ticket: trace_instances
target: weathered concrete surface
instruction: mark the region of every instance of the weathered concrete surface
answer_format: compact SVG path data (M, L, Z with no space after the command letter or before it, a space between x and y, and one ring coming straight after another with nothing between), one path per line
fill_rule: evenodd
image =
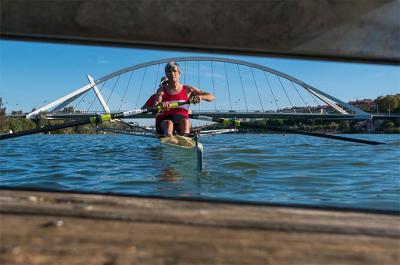
M374 214L327 210L265 206L259 206L126 197L21 191L0 190L0 264L364 264L400 264L400 216L381 214Z
M186 49L202 51L232 52L246 54L291 56L298 57L353 60L384 63L398 63L400 59L400 21L398 17L400 10L400 1L394 0L322 0L318 1L302 0L295 1L219 0L177 0L173 1L153 0L132 1L90 0L37 0L33 1L21 0L1 0L1 19L0 36L4 38L86 43L135 47L178 49Z

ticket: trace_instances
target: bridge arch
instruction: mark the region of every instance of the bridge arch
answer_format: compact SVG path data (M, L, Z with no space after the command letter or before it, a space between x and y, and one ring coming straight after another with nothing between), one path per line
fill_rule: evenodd
M196 63L197 65L197 78L194 82L200 84L200 75L210 78L209 85L213 88L206 90L216 94L216 102L207 112L214 112L235 111L235 104L242 106L244 112L279 113L289 116L299 114L299 109L314 115L309 116L330 114L325 110L329 109L331 114L343 116L361 117L366 118L369 114L290 75L262 65L234 59L218 57L177 57L151 61L127 67L114 72L95 80L89 77L89 84L37 110L26 116L31 117L42 111L47 111L51 109L56 112L70 105L85 102L82 98L90 91L96 96L105 112L120 110L126 102L125 95L135 94L127 89L135 88L136 98L131 99L127 107L136 108L140 106L151 93L153 93L164 70L164 64L173 61L181 65L183 73L182 77L186 78L190 72L196 77ZM107 108L113 94L119 96L117 100L119 107ZM234 90L233 85L237 85L235 98L242 97L235 100L230 97ZM248 90L247 84L252 84L252 94L246 94ZM225 91L216 90L215 84L224 87ZM119 93L115 92L117 84L123 88ZM130 83L136 77L137 86ZM298 105L291 97L298 97ZM109 92L105 93L106 83L109 87ZM224 103L219 101L219 97L226 99ZM312 101L316 102L312 106L306 104ZM154 80L151 82L145 82L146 78ZM95 101L87 100L88 105ZM195 108L193 109L201 112L201 108ZM231 78L236 78L235 82L230 81ZM264 77L266 83L260 83ZM150 92L147 86L153 86ZM124 85L119 84L123 78ZM200 64L208 64L205 68ZM303 98L310 97L308 101ZM186 68L189 63L191 68ZM279 105L284 100L286 103ZM247 83L243 82L247 77ZM277 94L281 95L280 99Z

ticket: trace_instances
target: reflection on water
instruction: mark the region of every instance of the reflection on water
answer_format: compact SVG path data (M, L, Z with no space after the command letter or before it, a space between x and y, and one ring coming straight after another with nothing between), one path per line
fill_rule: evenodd
M182 179L182 176L175 170L173 166L171 166L163 169L161 173L158 177L160 181L178 181Z
M26 137L0 141L0 184L4 187L38 188L56 190L68 190L181 197L211 198L263 202L283 203L394 210L400 210L400 182L399 177L400 135L356 135L360 138L386 142L386 145L373 146L294 135L243 135L237 134L203 137L205 169L201 174L197 172L196 154L177 148L164 148L156 140L125 135L35 135Z

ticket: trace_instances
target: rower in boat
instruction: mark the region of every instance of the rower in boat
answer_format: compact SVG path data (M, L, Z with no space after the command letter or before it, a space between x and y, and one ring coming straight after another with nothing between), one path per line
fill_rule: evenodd
M192 148L195 147L194 141L192 139L188 139L187 137L174 136L170 135L171 136L166 136L159 130L158 129L156 133L162 143L169 145ZM149 108L154 106L156 101L156 94L153 94L146 102L143 106L142 108ZM163 90L167 89L168 82L168 78L164 76L163 76L160 81L159 88L157 89L161 89ZM162 113L156 113L156 125L157 123L157 117L161 117Z
M184 138L186 138L187 137L182 137L178 139L174 136L167 137L162 134L158 132L156 132L156 136L159 138L162 143L178 145L184 147L193 147L192 141L187 141L187 143L185 143ZM146 102L142 107L142 109L154 107L156 94L153 94ZM164 76L163 76L160 81L159 88L166 89L166 88L168 84L168 78ZM161 113L156 113L156 117L161 115Z
M161 136L173 136L175 132L180 135L189 135L191 127L191 123L189 119L189 105L184 105L174 108L170 108L170 104L174 102L184 102L190 99L191 103L196 104L203 100L210 102L214 100L214 96L211 93L205 92L193 86L181 84L179 80L181 75L181 71L179 65L175 62L168 62L165 67L165 73L168 80L168 83L159 87L155 96L154 106L161 104L163 108L162 112L158 113L156 116L156 127L157 133Z
M162 105L162 111L156 114L156 131L161 143L167 146L172 146L190 150L195 150L197 154L197 161L198 169L201 171L203 167L203 147L198 141L198 135L190 135L191 123L189 119L189 104L181 105L175 107L171 107L173 103L186 102L191 102L192 104L196 104L203 100L210 102L214 100L214 96L211 93L205 92L193 86L181 84L179 81L181 74L180 66L175 62L168 62L165 67L165 71L166 77L162 77L157 93L148 99L144 107L148 107L153 102L154 109L160 109L156 106Z

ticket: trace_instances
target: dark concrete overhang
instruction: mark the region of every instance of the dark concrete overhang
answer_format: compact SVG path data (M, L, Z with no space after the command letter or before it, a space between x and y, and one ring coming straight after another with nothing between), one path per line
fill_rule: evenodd
M28 1L20 0L0 0L1 18L0 37L6 39L59 42L129 47L137 47L163 49L172 49L211 52L318 59L357 61L362 62L398 64L400 60L399 29L400 2L395 0L349 0L345 1L335 0L311 1L307 0L291 1L221 0L173 1L151 0L140 1L78 0L59 0L55 1L43 0Z

